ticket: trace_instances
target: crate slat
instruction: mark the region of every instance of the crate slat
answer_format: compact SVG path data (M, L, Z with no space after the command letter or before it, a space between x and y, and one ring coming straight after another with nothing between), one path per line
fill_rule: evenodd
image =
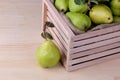
M63 30L67 35L69 37L74 36L74 34L73 33L67 25L62 19L60 15L53 5L50 1L51 0L43 0L45 4L46 4L49 11L53 14L56 19L56 22L57 20L59 24L60 22L60 26L61 25ZM63 24L61 24L61 23L62 23ZM64 27L65 26L67 27Z
M68 53L67 52L65 48L62 43L61 41L60 43L60 41L56 34L53 30L54 29L49 28L48 29L52 35L55 40L59 45L62 49L64 53ZM48 21L50 20L48 19L47 17Z
M74 42L75 41L79 41L84 39L93 38L93 37L102 35L116 31L120 30L120 25L116 25L113 27L111 27L99 30L88 32L87 32L83 34L77 35L72 37L72 41Z
M95 43L84 46L79 47L71 49L70 51L71 53L69 54L71 54L75 53L80 52L91 49L104 46L110 44L117 42L119 42L120 41L120 37L115 37L117 38L114 38L107 40Z
M59 34L57 30L56 29L55 27L53 30L56 34L64 46L67 51L68 49L67 45L68 47L68 45Z
M71 54L70 59L70 60L80 57L87 56L93 54L99 53L104 51L113 49L114 48L120 47L120 42L118 42L116 43L110 44L103 47L96 48L83 52L79 52L75 54Z
M71 60L69 65L70 65L83 62L94 59L100 57L111 54L119 52L120 54L120 47L113 49L99 53L94 54L84 57L73 60Z
M66 60L66 62L63 58L62 61L64 60L64 62L63 63L66 68L69 66L67 66L69 61L67 60L70 55L69 56L68 52L63 45L63 44L59 39L56 34L53 30L53 29L48 28L50 29L48 29L54 37L55 40L61 48L63 52L67 58Z
M58 47L60 51L61 55L61 60L64 67L66 67L66 63L67 59L66 61L66 56L64 52L63 51L63 50L59 43L58 44L56 40L53 40L54 42ZM48 32L50 32L49 29Z
M68 41L69 39L66 35L62 29L61 31L61 27L57 22L50 14L50 12L48 12L48 16L51 21L54 22L55 27L56 27L59 32L59 35L62 35L63 38L66 43L68 44Z
M117 54L116 54L102 58L91 61L80 64L75 65L73 66L69 66L69 69L68 67L67 71L71 71L76 70L82 68L83 68L94 65L95 64L101 63L102 62L109 61L115 59L120 58L120 53L119 53Z
M52 29L53 32L54 30L54 32L62 43L66 50L68 50L68 46L67 48L68 44L64 41L66 40L63 40L62 35L61 36L59 32L56 28L56 27ZM55 26L57 25L55 24L54 24Z
M54 30L48 29L52 34L54 37L57 43L59 43L59 45L63 48L61 49L65 52L63 53L67 53L66 49L65 48L62 44L62 41L61 43L59 39L53 31Z
M42 19L42 27L41 27L43 31L43 27L45 23L45 22L47 19L47 5L46 7L45 3L42 2L42 16L43 14Z
M118 31L104 35L92 38L79 41L71 43L72 46L71 47L83 46L84 45L93 43L98 42L105 40L110 39L114 37L120 36L120 31Z
M59 43L58 44L58 40L57 42L56 39L53 40L54 42L58 47L60 51L61 55L61 62L65 68L66 66L67 68L66 64L66 60L67 62L66 57L65 53L64 53L62 48L64 47L61 47ZM47 31L51 34L52 34L50 30L49 32L48 28Z

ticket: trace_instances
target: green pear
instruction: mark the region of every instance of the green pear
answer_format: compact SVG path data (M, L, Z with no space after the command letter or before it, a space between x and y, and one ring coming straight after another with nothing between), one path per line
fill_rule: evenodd
M43 42L43 44L38 48L36 56L38 61L41 66L47 68L55 66L59 61L60 59L60 52L57 46L50 40L45 40L47 41Z
M74 26L78 29L82 31L85 31L91 27L91 21L89 17L85 14L73 12L67 12L66 15L70 20Z
M120 16L114 16L113 18L113 22L120 22Z
M111 8L113 15L118 16L120 16L120 8L115 8L111 7Z
M112 0L110 3L110 5L113 15L118 16L120 16L120 0Z
M88 11L88 7L87 4L83 4L79 5L75 3L75 0L69 0L69 8L71 12L75 12L86 13Z
M55 6L57 9L58 10L62 12L66 12L68 10L69 6L69 0L55 0Z
M91 19L93 22L93 23L98 24L102 24L111 23L113 20L113 18L111 10L109 7L103 4L99 4L94 6L93 6L89 13L89 15Z
M120 10L120 0L111 0L110 5L111 7L115 8L119 8Z

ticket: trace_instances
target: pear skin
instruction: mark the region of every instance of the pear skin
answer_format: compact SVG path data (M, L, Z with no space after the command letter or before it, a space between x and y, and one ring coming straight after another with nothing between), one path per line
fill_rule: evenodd
M62 12L66 12L68 10L69 6L69 0L55 0L55 6L57 9L58 10Z
M120 0L111 0L110 5L111 7L115 8L119 8L120 10Z
M59 62L60 58L60 52L57 46L50 40L46 40L46 41L42 43L42 44L38 49L36 55L38 61L41 66L45 68L53 67L54 66Z
M82 31L85 31L91 27L91 21L89 17L85 14L73 12L67 12L66 15L70 20L74 26L78 29Z
M120 8L115 8L111 7L111 8L113 15L118 16L120 16Z
M120 16L120 0L111 0L110 5L113 15L118 16Z
M104 24L111 23L113 20L113 18L111 10L109 7L103 4L99 4L94 6L93 6L89 13L89 15L93 23L98 24Z
M71 12L75 12L86 13L88 11L88 7L87 4L84 4L78 5L73 1L75 0L69 0L69 8Z
M113 22L117 22L120 23L120 16L114 16L113 18Z

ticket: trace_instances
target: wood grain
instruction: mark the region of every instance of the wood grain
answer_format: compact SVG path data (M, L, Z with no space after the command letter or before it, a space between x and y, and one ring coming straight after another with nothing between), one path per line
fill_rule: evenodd
M116 76L120 76L120 59L114 60L97 65L91 67L78 70L73 72L69 72L65 71L65 70L61 64L59 64L53 68L48 69L44 69L39 66L36 60L35 53L37 49L37 48L43 40L43 39L40 38L41 26L41 0L0 0L0 80L59 80L57 79L62 80L114 80Z

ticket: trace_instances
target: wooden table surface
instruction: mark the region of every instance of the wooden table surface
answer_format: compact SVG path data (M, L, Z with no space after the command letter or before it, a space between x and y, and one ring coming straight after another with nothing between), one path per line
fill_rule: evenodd
M74 71L75 72L69 72L65 71L64 67L59 64L53 68L48 69L44 69L39 66L36 60L36 58L35 56L37 48L43 40L43 39L40 38L41 27L40 29L41 23L41 0L0 0L0 80L120 80L120 59L112 60L111 61L102 63L97 65L82 69Z

